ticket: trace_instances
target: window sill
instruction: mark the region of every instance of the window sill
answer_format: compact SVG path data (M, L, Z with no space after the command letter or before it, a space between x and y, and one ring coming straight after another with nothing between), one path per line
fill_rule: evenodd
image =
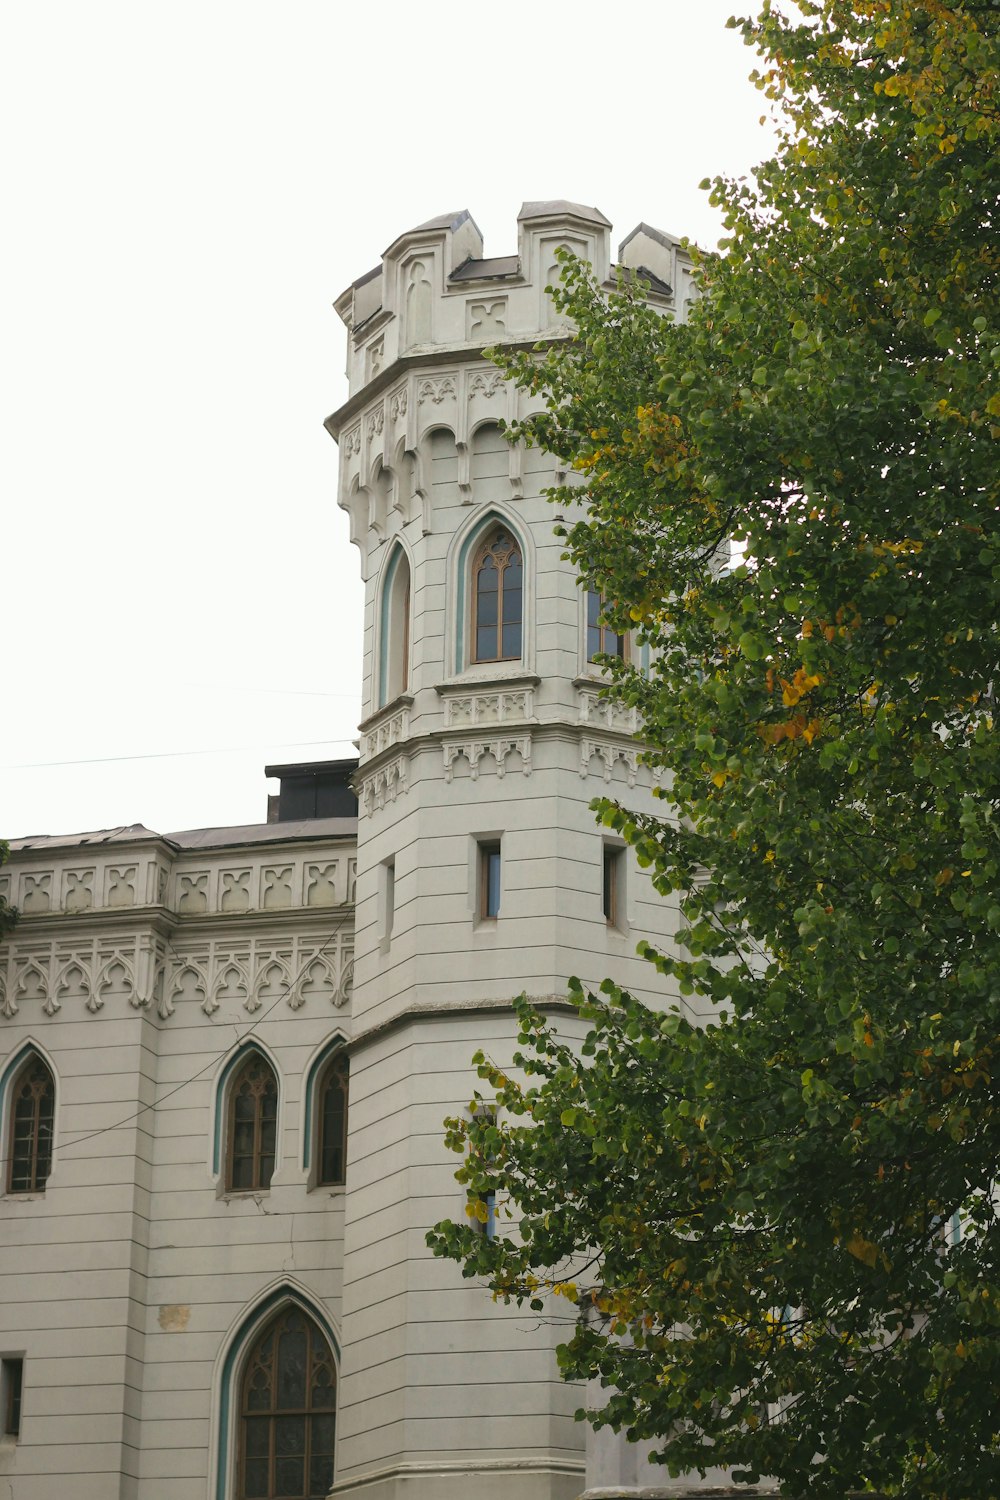
M403 708L410 708L414 702L413 694L404 691L376 710L366 718L358 723L358 729L362 734L385 718L391 717L393 713Z
M538 686L542 680L539 676L524 669L523 664L520 660L516 662L501 662L493 664L472 664L460 673L434 686L436 692L443 698L453 693L464 692L479 685L494 687L502 685L516 689Z

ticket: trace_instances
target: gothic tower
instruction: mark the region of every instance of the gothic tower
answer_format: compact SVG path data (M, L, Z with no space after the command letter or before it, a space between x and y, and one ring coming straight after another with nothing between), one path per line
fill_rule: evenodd
M588 803L608 790L635 808L650 805L650 774L638 764L633 721L602 703L594 652L635 649L599 626L599 601L582 588L565 560L544 489L556 476L547 456L507 445L497 424L529 409L482 354L489 345L571 336L544 289L557 277L556 249L566 245L610 278L610 224L598 210L564 202L526 203L518 218L518 254L484 259L481 235L467 212L443 216L400 236L335 305L348 330L349 400L326 423L340 447L340 504L348 511L366 585L354 1005L345 1237L343 1347L336 1495L363 1495L369 1500L465 1500L471 1479L481 1500L572 1500L585 1488L584 1429L572 1419L583 1394L559 1381L553 1352L559 1324L493 1305L483 1288L429 1255L423 1237L437 1219L462 1215L466 1201L442 1138L442 1118L466 1108L476 1081L469 1059L478 1047L506 1062L515 1038L510 999L524 991L578 1027L563 998L570 974L596 985L607 974L654 1003L665 999L652 968L634 955L640 937L664 938L676 920L627 851L598 828ZM621 246L620 259L648 280L653 303L681 317L690 286L690 265L672 238L641 224Z

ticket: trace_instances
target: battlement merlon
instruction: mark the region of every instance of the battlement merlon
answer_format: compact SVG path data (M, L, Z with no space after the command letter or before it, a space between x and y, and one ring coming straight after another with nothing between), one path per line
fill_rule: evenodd
M383 254L381 263L348 287L333 304L348 330L349 401L324 423L335 440L366 400L415 365L444 363L499 343L531 345L542 338L566 336L568 328L544 290L558 278L557 249L565 246L592 264L601 283L614 285L610 248L611 224L598 209L561 200L524 203L518 216L517 254L484 258L482 234L467 209L442 215L398 236ZM678 239L641 222L620 244L618 265L649 283L649 301L681 320L692 295L691 261Z

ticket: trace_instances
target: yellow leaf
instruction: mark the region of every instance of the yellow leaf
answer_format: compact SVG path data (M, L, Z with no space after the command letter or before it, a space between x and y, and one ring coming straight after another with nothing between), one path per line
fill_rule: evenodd
M858 1231L854 1232L846 1243L846 1247L850 1254L873 1269L879 1256L878 1247L872 1242L868 1240Z

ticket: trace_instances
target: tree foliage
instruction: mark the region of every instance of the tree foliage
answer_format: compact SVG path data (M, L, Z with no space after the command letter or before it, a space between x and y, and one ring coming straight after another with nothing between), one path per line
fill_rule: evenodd
M769 6L738 25L762 58L757 80L780 124L777 152L746 181L710 184L727 222L721 255L700 257L701 296L684 327L657 317L628 282L610 293L569 262L558 295L579 336L534 355L501 359L514 380L546 401L513 435L545 445L586 483L557 497L583 503L566 532L569 557L609 600L609 624L638 631L654 649L651 675L614 663L612 694L642 711L651 765L664 768L662 818L601 804L601 818L628 838L661 894L677 893L684 922L675 947L648 954L683 1004L656 1015L608 982L602 998L575 993L590 1030L581 1056L522 1003L518 1080L478 1059L501 1112L450 1123L473 1204L492 1185L518 1224L489 1240L468 1226L439 1225L430 1242L506 1298L541 1303L554 1290L577 1304L580 1318L560 1357L567 1378L601 1378L609 1400L592 1418L656 1440L672 1473L723 1463L740 1479L776 1476L790 1495L840 1497L852 1488L923 1497L1000 1496L1000 1232L996 1175L1000 1151L1000 760L993 720L1000 610L998 269L1000 8L986 3L802 0L793 16Z

